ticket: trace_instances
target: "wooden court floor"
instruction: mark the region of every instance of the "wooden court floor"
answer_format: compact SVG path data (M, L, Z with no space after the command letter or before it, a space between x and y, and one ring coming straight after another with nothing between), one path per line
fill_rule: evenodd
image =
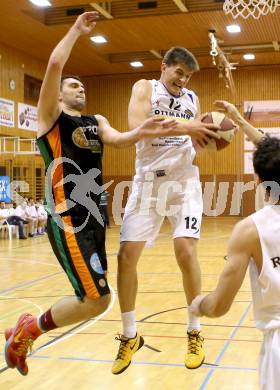
M38 316L60 297L72 294L71 286L54 257L46 236L23 241L0 239L0 270L1 274L0 297L0 390L54 390L59 389L74 390L143 390L203 389L216 390L246 390L258 388L257 366L261 335L254 327L249 280L247 276L230 312L225 316L218 319L202 318L203 334L205 340L206 360L202 367L196 370L187 370L183 363L186 350L185 332L186 313L185 302L180 273L175 261L169 227L167 223L162 229L158 240L153 248L145 250L139 264L139 290L137 302L138 331L145 337L145 346L135 354L133 363L125 372L118 376L112 375L110 369L119 345L114 336L121 330L120 315L116 293L113 294L113 303L107 312L103 317L53 331L41 337L35 342L33 355L28 359L29 373L27 377L21 376L16 370L6 369L3 353L4 343L4 328L14 325L21 312L29 312ZM228 237L237 219L233 217L204 218L202 238L199 244L199 255L202 272L203 292L211 291L216 285L218 276L224 265ZM116 254L118 249L119 227L112 227L107 233L107 249L109 260L109 283L116 292Z

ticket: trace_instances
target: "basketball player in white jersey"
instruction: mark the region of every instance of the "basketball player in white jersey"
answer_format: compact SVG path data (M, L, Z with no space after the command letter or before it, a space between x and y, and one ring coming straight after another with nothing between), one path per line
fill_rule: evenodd
M266 136L259 141L253 156L253 163L258 183L262 183L265 188L268 202L265 207L238 223L233 230L228 247L228 261L220 277L216 290L206 296L197 296L191 304L191 310L195 315L211 317L218 317L224 315L230 308L235 296L242 285L247 269L249 266L256 327L263 332L263 341L260 355L259 370L261 390L278 390L280 381L280 299L280 243L279 239L280 227L280 139Z
M132 192L127 203L121 231L121 242L118 258L118 294L121 311L123 329L118 353L112 369L112 374L120 374L130 365L132 356L145 342L137 332L135 306L137 290L137 262L146 243L155 240L165 217L168 216L172 226L175 255L182 274L183 285L188 305L201 290L201 275L196 253L196 245L199 238L203 205L198 170L192 163L195 156L195 150L192 143L194 141L203 147L209 140L208 136L214 136L215 125L202 123L199 117L200 111L198 98L194 92L185 87L194 72L200 69L194 56L184 48L172 48L165 55L162 63L160 80L139 80L133 87L128 114L129 127L133 128L148 117L155 116L178 119L180 127L186 131L186 135L175 137L162 137L136 143L136 173L134 178ZM200 322L198 317L188 312L189 321L186 331L188 339L188 352L185 358L186 368L197 368L203 363L205 355L202 346L203 339L200 335Z

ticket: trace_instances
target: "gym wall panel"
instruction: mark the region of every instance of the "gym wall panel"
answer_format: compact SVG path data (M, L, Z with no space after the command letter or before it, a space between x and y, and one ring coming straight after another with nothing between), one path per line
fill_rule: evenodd
M15 128L0 126L0 132L1 136L5 135L10 136L17 136L29 138L33 138L37 135L33 132L20 129L17 126L17 103L19 102L29 104L32 102L24 102L24 74L27 74L36 78L42 79L46 68L46 64L19 51L0 43L0 97L15 101ZM9 88L9 82L11 79L15 81L16 85L15 91Z
M17 103L35 104L24 100L24 73L42 80L46 66L47 65L37 59L29 56L23 52L19 51L0 43L0 97L14 101L15 107L15 128L0 126L0 137L6 137L36 138L36 132L22 130L17 127ZM24 181L28 184L29 191L27 193L19 191L22 196L31 196L37 199L42 198L44 193L44 166L43 161L40 155L16 155L10 153L0 155L0 165L6 169L6 175L10 176L11 181L17 180ZM6 140L6 151L13 151L14 147L13 141ZM9 83L11 79L15 81L16 86L15 90L10 90ZM29 143L25 146L24 141L21 145L21 150L30 150Z

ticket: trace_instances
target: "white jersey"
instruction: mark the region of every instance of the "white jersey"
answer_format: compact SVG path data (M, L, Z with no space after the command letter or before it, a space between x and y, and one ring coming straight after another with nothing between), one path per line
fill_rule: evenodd
M186 168L191 167L195 153L190 136L186 135L185 136L163 137L152 139L145 139L136 143L136 179L143 178L145 173L151 171L176 169L180 165ZM168 119L176 119L180 121L189 121L194 119L197 114L197 98L194 92L183 87L180 97L175 97L170 94L162 83L156 80L149 80L152 86L151 107L150 116L166 117Z
M280 205L266 205L264 208L251 215L257 229L262 250L263 263L261 272L259 276L255 262L251 259L250 264L250 274L252 290L254 311L254 315L257 328L263 331L267 331L273 329L280 328L280 242L279 238L280 230Z
M27 206L27 212L31 217L36 218L38 217L38 215L35 205L31 205L33 206Z
M12 208L8 208L10 209L3 208L5 209L0 209L0 219L5 219L9 217L14 215L14 209Z
M18 205L15 210L15 215L20 217L24 219L26 219L27 215L27 207L23 207L22 205Z
M39 204L38 206L37 213L39 217L47 217L47 212L42 204Z

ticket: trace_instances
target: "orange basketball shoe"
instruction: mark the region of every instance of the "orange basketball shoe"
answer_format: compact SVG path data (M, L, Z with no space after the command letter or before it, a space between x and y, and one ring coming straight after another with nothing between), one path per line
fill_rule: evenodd
M29 350L31 353L33 342L41 333L37 325L37 318L29 314L22 314L18 320L15 328L9 328L5 330L6 345L5 346L5 359L7 364L9 368L17 368L19 372L23 375L28 375L28 367L26 363L26 358Z

